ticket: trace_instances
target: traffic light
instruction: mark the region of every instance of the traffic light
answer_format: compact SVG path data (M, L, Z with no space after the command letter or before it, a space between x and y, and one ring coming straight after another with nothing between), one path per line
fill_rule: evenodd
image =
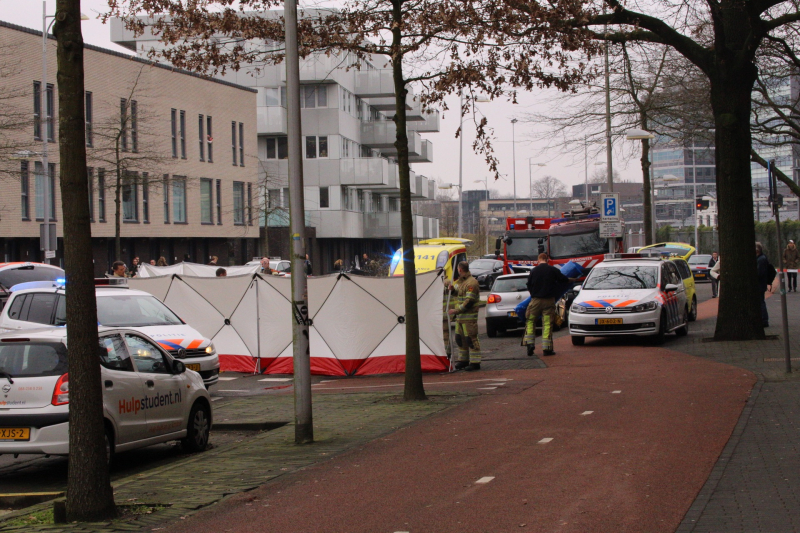
M699 211L704 210L709 208L709 200L698 196L696 199L696 207L697 211Z

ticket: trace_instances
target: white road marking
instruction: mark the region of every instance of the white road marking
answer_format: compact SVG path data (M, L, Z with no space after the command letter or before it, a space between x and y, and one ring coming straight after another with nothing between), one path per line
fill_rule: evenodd
M494 390L498 387L484 387L482 388L477 388L477 390Z
M486 484L492 481L496 477L492 476L486 476L479 479L474 483L477 484Z
M218 392L247 392L247 390L232 390L218 389L217 393Z
M221 381L229 381L234 380L239 378L238 376L236 377L224 377L220 376L218 379Z
M222 397L215 397L211 398L211 401L217 401L223 399Z
M493 383L490 385L497 386L503 386L507 383L503 382L499 382L497 383Z
M457 384L470 383L487 382L493 382L497 379L478 379L476 380L453 381L433 382L425 382L424 386L442 385ZM396 383L398 384L378 385L343 387L329 387L332 389L357 389L372 388L395 387L403 387L405 383ZM312 387L317 386L323 383L312 384Z
M595 411L583 411L585 412L581 413L581 416L584 416L592 414Z
M258 380L260 382L286 382L291 381L294 379L292 378L267 378Z
M551 442L554 439L552 438L544 438L537 442L540 444L543 444Z
M623 391L619 390L614 390L616 391L612 391L612 394L619 394Z

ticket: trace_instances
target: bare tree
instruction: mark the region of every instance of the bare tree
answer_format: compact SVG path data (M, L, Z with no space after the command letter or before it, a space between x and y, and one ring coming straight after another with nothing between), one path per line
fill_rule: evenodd
M13 182L20 181L20 164L19 159L27 159L36 148L34 144L32 134L26 134L26 129L32 133L34 122L30 107L31 86L18 75L22 72L21 61L16 43L0 43L0 182L7 180Z
M532 182L532 193L533 197L538 198L550 199L560 197L564 197L568 195L566 186L558 179L550 175L546 175L537 179Z

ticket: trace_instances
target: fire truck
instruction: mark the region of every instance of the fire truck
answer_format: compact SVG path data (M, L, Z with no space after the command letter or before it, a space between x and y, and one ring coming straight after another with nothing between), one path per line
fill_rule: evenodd
M497 240L497 251L503 244L502 257L504 264L504 274L511 273L510 265L536 265L538 254L545 253L549 254L551 264L577 263L585 269L590 269L604 259L605 254L612 252L622 252L623 244L622 234L614 240L614 250L609 250L608 239L600 237L599 233L601 216L594 205L586 206L582 205L579 209L563 212L561 218L517 217L506 218L506 232L503 237Z

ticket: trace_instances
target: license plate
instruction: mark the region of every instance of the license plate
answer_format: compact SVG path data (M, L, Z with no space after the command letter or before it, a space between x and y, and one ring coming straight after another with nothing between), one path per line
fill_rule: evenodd
M26 441L30 440L30 428L0 428L0 441Z
M698 273L694 275L696 276L694 277L699 278L705 278L706 275L702 273Z
M616 325L623 324L623 319L621 318L605 318L601 319L596 319L596 324L599 325Z
M517 315L515 311L509 311L508 313L508 317L516 317Z
M185 365L187 369L199 372L201 369L201 365L199 364L187 364Z

